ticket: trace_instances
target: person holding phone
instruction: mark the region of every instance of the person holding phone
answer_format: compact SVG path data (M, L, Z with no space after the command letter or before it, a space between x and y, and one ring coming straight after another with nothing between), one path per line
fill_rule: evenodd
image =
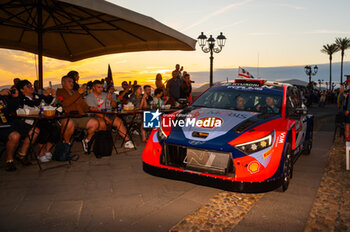
M34 82L34 93L39 95L43 94L43 90L44 89L40 88L39 82L40 81L36 80Z
M121 103L124 104L126 104L129 99L129 97L132 93L132 88L131 81L129 81L129 85L127 81L123 81L122 84L123 91L122 89L119 93L119 98L121 99Z
M85 92L85 86L81 86L77 91L73 90L73 79L68 76L65 76L61 78L62 88L57 89L57 96L62 97L62 106L66 113L77 113L81 115L85 115L89 111L97 111L97 108L88 106L82 97ZM84 152L88 153L90 148L90 142L93 135L100 129L102 130L106 128L106 126L102 120L100 121L95 118L89 117L78 117L80 118L62 119L62 125L66 125L66 130L63 136L64 138L64 146L67 151L70 151L71 144L70 143L71 136L73 135L75 128L87 128L87 137L84 139L82 141ZM63 132L65 126L62 126L61 129Z
M185 73L182 82L181 80L180 93L180 97L182 98L186 98L191 105L192 101L192 87L190 78L190 74L186 73Z
M182 80L183 76L182 74L183 68L183 66L181 66L181 69L179 64L176 64L174 72L175 71L177 74L177 76L179 80Z
M74 84L73 89L75 91L77 91L79 89L79 85L78 82L80 77L78 72L73 70L69 72L68 72L67 76L68 76L73 79Z

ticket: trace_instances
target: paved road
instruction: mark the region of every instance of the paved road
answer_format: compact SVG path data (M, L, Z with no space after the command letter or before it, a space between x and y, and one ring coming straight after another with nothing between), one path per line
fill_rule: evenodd
M328 117L317 121L317 127L314 136L314 145L310 156L301 156L294 166L294 176L287 191L283 193L277 191L273 191L265 194L250 211L244 219L235 227L233 231L238 232L242 231L246 232L267 231L271 232L276 231L292 232L297 231L304 231L309 213L313 205L313 202L328 158L329 150L332 144L333 128L334 124L332 119ZM330 110L335 108L328 107L323 112L331 112Z
M91 156L81 155L81 159L70 168L62 167L48 170L39 174L37 166L24 168L20 167L16 173L8 173L0 169L0 231L166 231L187 215L200 207L221 190L152 176L142 171L141 154L143 147L139 146L138 151L130 151L120 150L120 154L98 160ZM260 231L265 222L281 228L290 220L288 212L296 218L291 228L302 228L306 220L308 211L303 210L303 205L311 206L315 192L318 186L319 180L330 143L329 138L329 132L319 131L315 137L315 145L312 156L301 158L295 167L295 174L289 190L285 193L272 192L267 194L255 207L247 217L238 227L242 231L247 228L256 228ZM77 152L82 149L78 143L73 150ZM270 215L281 215L282 220L277 220ZM53 162L44 166L49 167L59 164ZM265 215L259 215L260 209L264 209Z
M200 207L220 190L203 186L199 186L184 182L176 181L155 177L143 172L142 168L141 153L144 147L140 146L137 151L124 152L120 149L120 154L98 160L93 155L87 156L81 153L81 159L70 168L62 167L48 170L40 174L37 166L21 168L15 173L8 173L1 169L0 174L0 231L113 231L166 231L174 225L185 216ZM51 167L60 163L53 162L43 167ZM74 148L75 152L81 150L80 144Z

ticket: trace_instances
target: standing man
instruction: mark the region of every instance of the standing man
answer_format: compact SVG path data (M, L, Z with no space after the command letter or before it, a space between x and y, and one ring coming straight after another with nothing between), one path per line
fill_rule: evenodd
M345 103L344 107L345 115L345 135L346 141L350 141L350 104L349 95L349 91L347 91L347 93L345 95ZM348 88L349 90L350 88L350 78L348 78L345 82Z
M339 93L337 97L337 104L339 111L342 111L343 112L345 97L345 92L344 87L345 86L341 85L339 91Z
M176 64L174 72L175 70L177 72L177 76L181 81L183 77L183 76L181 72L183 71L183 67L182 65L180 69L180 65L178 64Z
M175 106L175 102L180 98L180 87L181 83L179 78L178 77L178 73L176 70L172 72L172 78L168 81L167 86L166 86L169 97L169 101L168 102L173 106Z

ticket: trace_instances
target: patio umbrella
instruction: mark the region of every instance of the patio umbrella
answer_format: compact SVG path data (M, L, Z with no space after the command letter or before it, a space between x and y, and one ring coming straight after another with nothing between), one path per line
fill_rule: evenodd
M195 50L195 40L149 17L102 0L0 0L0 47L26 51L38 54L39 80L42 87L42 56L71 61L75 61L91 57L108 54L125 52L159 50Z

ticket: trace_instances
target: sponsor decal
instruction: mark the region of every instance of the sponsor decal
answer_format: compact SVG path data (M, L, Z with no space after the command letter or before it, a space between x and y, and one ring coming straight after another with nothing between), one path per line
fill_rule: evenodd
M263 85L265 86L249 85L248 86L245 84L243 85L231 85L226 87L230 89L247 90L252 90L261 91L265 89L273 89L274 87L275 86Z
M284 143L286 135L286 132L282 132L278 138L278 142L279 144Z
M210 111L206 112L206 114L211 115L225 116L238 118L242 119L246 119L247 117L247 115L235 112L221 111Z
M263 154L263 159L265 159L269 156L274 152L274 149L272 149L264 153Z
M198 141L193 140L189 141L189 144L194 145L201 145L205 143L205 141Z
M260 167L260 165L257 161L253 161L249 163L248 166L248 171L252 174L253 174L259 171Z

